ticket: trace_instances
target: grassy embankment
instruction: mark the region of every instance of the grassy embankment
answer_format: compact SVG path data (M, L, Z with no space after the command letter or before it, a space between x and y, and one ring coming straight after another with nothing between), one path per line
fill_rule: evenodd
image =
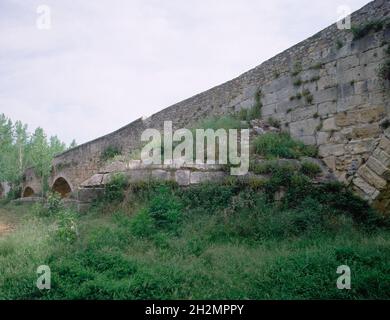
M340 185L332 183L324 186L313 185L305 173L274 165L267 168L273 173L270 181L253 181L245 185L228 180L223 185L207 184L182 189L170 184L147 183L129 186L119 175L107 188L105 195L84 215L79 216L73 212L62 208L55 197L49 198L49 207L3 205L1 212L8 211L8 215L23 216L15 223L15 231L0 237L0 299L297 299L365 299L390 298L390 242L389 223L366 204ZM52 273L52 288L48 291L40 291L35 287L38 265L49 265ZM339 265L348 265L352 271L352 290L338 290L336 286L338 275L336 271ZM275 202L272 195L281 187L287 190L282 202ZM266 149L276 138L271 136L255 143ZM287 143L286 147L297 156L302 145ZM282 142L276 141L279 149Z

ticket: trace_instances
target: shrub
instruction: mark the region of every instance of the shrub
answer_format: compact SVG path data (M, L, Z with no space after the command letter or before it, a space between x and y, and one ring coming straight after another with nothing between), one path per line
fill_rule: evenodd
M312 94L308 94L310 95L305 96L305 99L308 105L309 104L311 105L312 104L314 99Z
M378 21L371 21L364 24L362 24L358 26L353 26L351 29L353 35L353 39L356 40L360 39L364 37L370 33L371 31L376 32L381 31L383 28L385 24L384 23L386 22L377 20Z
M141 210L133 217L131 221L130 228L131 232L136 236L141 237L148 237L152 236L155 232L156 231L153 220L150 215L147 209L145 208Z
M56 214L63 209L63 205L62 201L61 196L59 193L55 192L50 192L47 199L47 211L48 215L52 215Z
M261 110L262 106L263 106L261 101L262 97L262 93L261 90L258 90L255 95L255 104L249 109L248 114L248 120L252 120L257 119L261 117Z
M182 220L182 210L183 206L181 201L176 197L172 189L164 185L160 185L153 194L153 195L148 202L147 206L140 210L132 220L130 227L134 235L141 237L149 237L153 235L158 231L163 231L176 234Z
M339 51L344 45L343 42L339 39L337 40L336 41L336 47Z
M303 83L301 79L298 79L294 81L293 84L293 85L298 87L302 85L302 83Z
M71 243L77 240L78 235L77 222L77 213L74 212L69 210L63 210L59 212L57 212L58 228L56 234L59 239L69 243Z
M216 210L224 207L235 194L237 194L241 187L235 183L220 185L213 183L203 183L198 185L192 186L186 190L179 190L178 195L182 202L185 208L193 207L204 209L205 213L212 214Z
M268 121L269 125L276 128L280 128L281 127L281 123L280 120L276 119L272 117L269 117L267 121Z
M9 201L17 199L21 197L21 194L22 190L20 186L12 186L8 193L7 194L7 200Z
M321 173L321 169L319 165L315 163L307 161L303 161L301 165L301 170L300 168L301 173L309 177L313 178L319 174Z
M248 109L243 108L242 110L241 108L237 115L238 119L242 121L247 121L248 119Z
M105 185L105 190L103 200L108 203L119 202L123 201L125 194L125 190L128 186L128 182L126 178L123 174L115 174L111 179L109 183Z
M264 156L269 159L276 158L298 158L302 156L316 156L316 150L314 147L306 146L301 142L293 140L289 134L285 133L268 133L254 139L252 143L255 154Z
M180 202L174 195L171 190L165 187L160 187L156 195L152 198L148 207L148 212L154 223L157 229L163 229L171 231L176 231L181 221L182 210L182 206Z
M313 76L310 80L310 82L315 82L321 79L320 78L319 76Z
M114 158L114 157L119 155L121 154L121 150L118 147L114 146L109 146L103 151L100 157L101 161L107 161Z
M318 70L322 68L323 67L323 63L319 62L309 67L310 70Z
M292 76L296 76L300 74L301 73L303 69L302 70L302 66L301 62L296 62L295 64L294 62L293 68L291 74Z

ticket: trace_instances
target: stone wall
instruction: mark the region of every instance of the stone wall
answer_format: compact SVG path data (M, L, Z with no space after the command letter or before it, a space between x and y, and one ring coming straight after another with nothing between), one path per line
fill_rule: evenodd
M27 195L27 197L39 195L42 193L42 185L41 181L37 175L36 174L34 168L29 168L25 171L23 179L23 188L22 192L23 196ZM29 189L33 190L33 194L32 195L29 193Z
M256 93L261 92L262 116L279 120L283 129L307 144L318 145L320 155L341 181L352 184L358 193L370 200L387 198L388 183L385 174L389 167L390 150L387 143L386 133L379 124L390 114L390 100L386 91L389 86L378 77L378 68L385 59L386 41L390 41L390 28L375 33L371 33L358 40L354 40L351 32L347 30L338 30L335 24L274 57L255 68L232 80L165 109L144 120L140 119L117 131L68 151L55 158L53 165L51 184L59 177L63 177L76 189L84 181L99 171L102 164L100 158L105 149L112 145L120 149L125 154L140 146L140 135L143 130L150 127L160 129L165 120L173 121L175 128L188 127L200 119L214 115L233 113L254 106ZM370 3L352 15L353 26L390 16L390 1L377 0Z

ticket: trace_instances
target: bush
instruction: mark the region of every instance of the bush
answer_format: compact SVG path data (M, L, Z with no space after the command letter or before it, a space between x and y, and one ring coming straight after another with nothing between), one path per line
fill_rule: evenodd
M169 189L165 187L161 187L158 191L156 195L151 200L148 208L148 212L151 218L152 218L157 229L163 229L171 231L176 231L181 221L182 209L182 205L174 195Z
M63 209L63 205L62 201L61 196L59 193L55 192L50 192L47 199L47 211L48 215L52 215L56 214Z
M230 200L240 190L240 186L236 184L228 185L221 185L214 183L203 183L198 185L192 186L186 190L178 190L178 196L181 200L185 208L195 208L202 209L207 214L212 214L214 211L224 207Z
M253 140L253 146L255 154L264 156L269 159L278 158L289 158L294 159L298 158L302 156L316 156L316 148L309 146L305 146L302 142L296 141L291 138L289 134L285 133L268 133L258 137Z
M64 241L68 243L71 243L77 240L78 235L77 222L77 213L74 212L69 210L63 210L57 213L57 218L58 228L56 234L59 239Z
M21 197L22 190L20 186L12 186L7 195L6 199L9 201L17 199Z
M100 157L101 161L103 161L104 162L114 158L115 157L121 154L121 150L118 147L114 146L109 146L103 151Z
M115 174L111 179L111 180L105 187L104 197L103 200L108 203L119 202L123 201L123 200L125 196L125 191L128 186L128 182L126 178L123 174Z
M280 120L276 119L272 117L269 117L267 121L268 121L269 125L276 128L280 128L281 127L281 123Z
M247 109L242 109L236 114L236 118L243 121L250 121L252 120L261 118L261 112L262 106L263 106L261 101L262 97L262 93L261 90L258 90L255 95L255 103L251 108Z
M154 224L154 222L149 213L147 209L143 208L145 209L140 210L134 217L131 222L130 229L132 233L136 236L141 237L148 237L152 236L155 232L156 230Z
M182 220L182 204L174 194L172 190L166 186L161 185L154 193L150 200L148 201L148 205L137 213L131 223L131 229L135 236L148 237L159 231L164 231L176 234Z
M317 175L321 173L321 169L319 165L315 163L307 161L303 161L301 165L301 173L309 177L313 178L317 176Z
M361 25L352 27L351 30L352 31L354 40L357 40L362 38L369 34L371 31L376 32L381 31L385 25L385 21L381 21L377 20L378 21L371 21Z

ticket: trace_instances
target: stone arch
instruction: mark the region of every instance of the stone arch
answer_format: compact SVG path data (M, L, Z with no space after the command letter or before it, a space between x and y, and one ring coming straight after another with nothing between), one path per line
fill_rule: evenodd
M71 185L65 178L61 176L62 177L57 177L54 181L53 185L52 186L52 190L60 194L62 198L66 198L69 197L72 192L72 188Z
M26 198L34 196L35 192L34 191L31 187L28 186L24 189L23 194L23 198Z

